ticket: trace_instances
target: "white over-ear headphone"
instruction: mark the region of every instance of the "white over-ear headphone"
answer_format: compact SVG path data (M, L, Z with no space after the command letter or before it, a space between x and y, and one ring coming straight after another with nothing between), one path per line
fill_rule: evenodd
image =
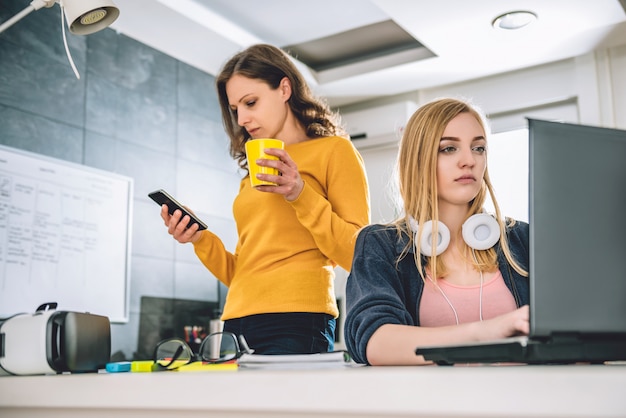
M499 239L500 235L500 230L499 225L494 217L486 213L480 213L472 216L465 221L462 227L462 235L465 242L469 247L478 250L484 250L493 247ZM420 242L420 250L423 255L428 256L433 256L433 250L432 246L433 238L433 221L427 221L423 227L422 238ZM447 249L450 241L450 232L446 225L438 220L436 248L434 252L437 256ZM415 234L416 240L418 231L418 222L410 216L409 220L411 228Z

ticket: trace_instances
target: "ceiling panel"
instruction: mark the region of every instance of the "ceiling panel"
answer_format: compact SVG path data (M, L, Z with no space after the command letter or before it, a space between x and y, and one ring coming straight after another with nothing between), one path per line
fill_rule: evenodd
M626 44L626 15L623 0L484 0L468 2L463 0L272 0L117 0L121 17L111 26L116 30L212 74L216 74L229 56L254 43L265 42L297 51L303 62L295 61L315 91L326 97L331 105L337 106L506 72L579 56L608 45ZM521 8L537 13L538 20L518 31L497 31L490 24L496 16ZM389 46L387 51L378 44L388 37L386 25L414 40L415 49Z

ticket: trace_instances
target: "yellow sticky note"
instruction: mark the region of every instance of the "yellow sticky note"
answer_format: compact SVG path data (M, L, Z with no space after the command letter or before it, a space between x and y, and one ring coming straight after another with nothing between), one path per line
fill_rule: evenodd
M132 361L131 364L131 372L151 372L152 370L152 365L155 363L152 361Z
M234 363L230 363L208 364L198 361L180 367L175 370L184 372L189 371L236 371L238 368L238 364Z

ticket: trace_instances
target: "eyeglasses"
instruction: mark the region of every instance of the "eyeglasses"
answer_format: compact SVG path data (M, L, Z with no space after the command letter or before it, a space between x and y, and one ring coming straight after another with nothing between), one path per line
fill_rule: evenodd
M243 335L236 336L235 334L228 332L220 332L208 335L201 343L197 355L182 338L172 338L164 340L158 343L154 351L154 363L153 370L173 370L180 367L195 361L201 361L207 363L223 363L235 360L245 354L251 354L255 351L250 349Z

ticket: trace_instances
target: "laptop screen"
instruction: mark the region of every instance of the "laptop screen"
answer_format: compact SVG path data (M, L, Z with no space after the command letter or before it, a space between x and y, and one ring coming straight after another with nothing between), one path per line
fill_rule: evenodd
M531 304L531 336L547 337L555 333L582 333L601 334L619 332L626 333L626 131L529 119L529 196Z

